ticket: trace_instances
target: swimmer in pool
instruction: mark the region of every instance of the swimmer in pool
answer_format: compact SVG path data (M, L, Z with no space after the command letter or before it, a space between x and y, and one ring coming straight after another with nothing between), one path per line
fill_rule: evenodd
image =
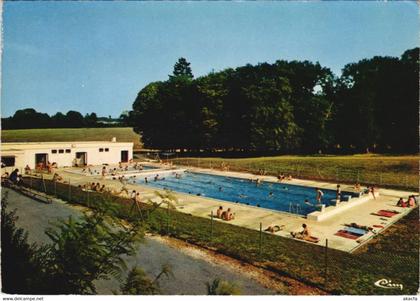
M243 194L239 194L239 197L242 198L246 198L247 196Z
M219 191L222 191L224 189L221 187L219 187Z
M284 190L288 190L288 188L287 187L283 187Z
M313 206L313 204L308 201L310 200L306 199L305 198L304 202L306 205Z
M269 197L272 197L274 195L273 192L270 191L269 193Z

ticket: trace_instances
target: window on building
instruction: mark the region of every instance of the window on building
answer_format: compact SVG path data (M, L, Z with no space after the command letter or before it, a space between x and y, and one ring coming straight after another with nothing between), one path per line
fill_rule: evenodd
M15 157L13 156L2 156L1 159L1 163L2 167L13 166L15 166Z
M61 149L57 151L61 154L65 152L63 151L65 150Z
M65 152L67 153L71 153L71 150L70 149L66 149Z
M53 153L54 154L58 153L57 152L57 150L54 149L50 151Z
M105 148L105 152L109 152L109 148Z
M99 152L103 152L105 150L103 148L99 148Z

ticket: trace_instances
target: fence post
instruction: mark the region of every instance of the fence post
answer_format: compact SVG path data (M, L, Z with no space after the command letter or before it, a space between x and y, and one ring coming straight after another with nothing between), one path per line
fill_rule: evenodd
M47 195L47 190L44 178L42 175L42 183L44 190L44 191Z
M169 237L169 231L170 217L170 213L169 211L170 205L168 202L167 211L167 234Z
M212 242L213 234L213 211L211 211L211 228L210 235L210 239Z
M262 254L262 224L260 221L260 226L259 241L259 257L261 260Z
M328 285L327 284L328 270L328 239L326 239L325 246L325 256L324 260L325 264L324 277L324 286Z
M68 199L70 203L71 201L71 187L70 178L68 182L69 188L69 192Z

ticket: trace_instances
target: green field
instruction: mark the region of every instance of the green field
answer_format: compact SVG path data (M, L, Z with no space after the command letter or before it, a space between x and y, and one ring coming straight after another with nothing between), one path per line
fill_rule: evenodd
M234 159L216 158L182 158L172 159L175 164L190 166L196 166L204 168L214 168L219 169L222 167L222 163L229 166L229 170L234 171L241 171L259 174L260 170L264 170L268 175L289 174L298 178L320 180L332 182L353 184L357 182L364 184L376 184L382 187L391 187L405 189L412 189L417 190L419 183L419 156L401 156L367 155L327 156L287 156L267 157Z
M138 149L141 148L140 136L134 132L132 128L127 127L125 128L74 128L52 129L33 129L11 130L1 130L2 138L2 142L36 142L59 141L109 141L115 136L119 142L134 142L134 149Z

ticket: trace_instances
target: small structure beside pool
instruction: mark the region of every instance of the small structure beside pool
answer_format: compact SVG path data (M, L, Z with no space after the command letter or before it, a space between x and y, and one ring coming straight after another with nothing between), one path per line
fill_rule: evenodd
M9 167L22 169L28 165L32 169L41 165L45 166L49 163L55 163L59 167L66 167L91 165L114 164L121 162L127 162L133 158L133 142L117 142L114 137L111 141L85 141L63 142L36 142L4 143L1 144L1 155L2 167Z

